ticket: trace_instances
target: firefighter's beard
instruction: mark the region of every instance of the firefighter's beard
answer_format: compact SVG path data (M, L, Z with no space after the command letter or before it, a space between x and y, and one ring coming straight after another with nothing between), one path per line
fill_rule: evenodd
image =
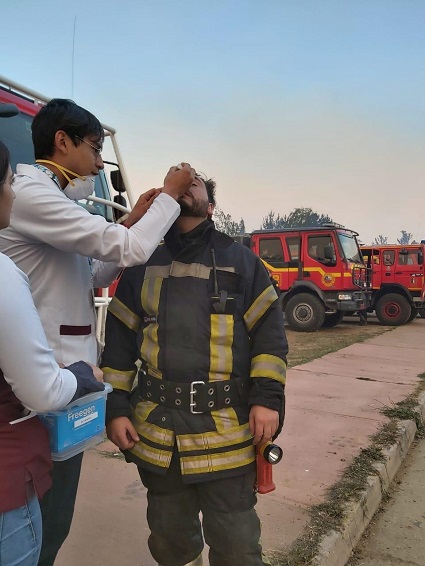
M197 201L191 196L191 203L183 199L179 199L178 202L181 208L180 217L191 217L207 219L208 213L209 201Z

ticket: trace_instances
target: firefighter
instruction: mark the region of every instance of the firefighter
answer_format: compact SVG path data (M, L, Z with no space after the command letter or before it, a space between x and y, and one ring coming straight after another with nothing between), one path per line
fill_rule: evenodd
M148 491L149 549L160 566L201 565L204 540L210 548L210 566L257 566L269 563L262 553L259 521L255 509L255 445L261 445L277 435L283 423L287 344L281 310L267 270L253 252L217 230L210 219L215 203L215 182L197 175L190 189L179 200L181 214L147 264L125 270L109 308L106 325L106 342L102 362L105 378L114 388L107 401L107 430L109 438L124 452L127 461L136 463L142 481ZM137 387L132 388L138 373ZM202 529L199 516L202 511Z

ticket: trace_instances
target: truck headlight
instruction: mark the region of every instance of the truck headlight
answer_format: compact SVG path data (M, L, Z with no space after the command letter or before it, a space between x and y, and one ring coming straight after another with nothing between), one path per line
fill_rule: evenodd
M352 300L352 294L350 293L339 293L338 296L338 300L343 301L348 300Z

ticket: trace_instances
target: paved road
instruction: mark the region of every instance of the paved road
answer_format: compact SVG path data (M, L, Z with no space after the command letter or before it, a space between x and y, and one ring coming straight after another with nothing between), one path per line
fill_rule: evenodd
M361 449L367 446L370 438L386 420L378 409L403 399L414 390L419 381L418 374L425 371L425 351L423 346L425 331L425 319L413 323L340 350L288 371L286 420L284 430L278 442L284 450L285 457L273 472L276 491L259 497L258 511L263 525L262 537L265 549L276 552L284 551L302 532L309 520L307 509L309 505L322 502L327 488L332 485ZM75 515L70 534L54 566L70 566L74 564L112 566L155 566L147 548L146 495L134 465L126 463L114 456L115 449L111 443L107 442L85 453Z
M357 557L349 564L353 566L425 566L425 438L416 443L409 454L393 485L389 499L384 505L381 511L376 517L367 533L359 545Z

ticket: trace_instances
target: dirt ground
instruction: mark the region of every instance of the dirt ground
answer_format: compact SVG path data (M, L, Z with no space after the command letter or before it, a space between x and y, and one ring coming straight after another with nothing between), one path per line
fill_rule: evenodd
M286 327L287 338L289 346L288 367L291 367L305 363L322 356L328 353L333 352L353 344L394 329L394 327L384 326L375 318L370 316L367 325L363 326L360 325L358 318L354 317L348 317L343 319L342 323L333 328L323 328L318 331L310 333L296 332Z

